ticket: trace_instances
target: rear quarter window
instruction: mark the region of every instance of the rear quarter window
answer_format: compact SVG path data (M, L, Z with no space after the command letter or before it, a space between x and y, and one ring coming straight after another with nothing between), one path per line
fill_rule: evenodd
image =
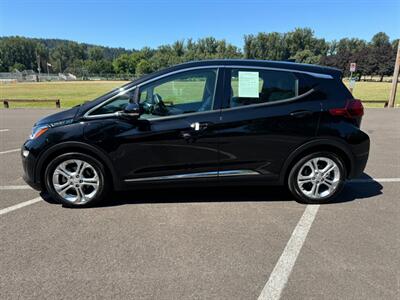
M338 105L342 105L342 101L354 98L350 92L347 88L343 83L341 79L337 78L332 79L320 79L317 86L316 93L312 93L319 97L319 99L324 100L330 100L327 102L333 102L331 103L339 102Z

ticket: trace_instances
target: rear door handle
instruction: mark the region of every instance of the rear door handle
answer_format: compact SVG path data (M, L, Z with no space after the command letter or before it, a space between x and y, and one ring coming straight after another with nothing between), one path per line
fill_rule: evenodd
M313 113L312 111L304 110L298 110L300 111L295 111L290 113L290 116L298 118L309 116Z

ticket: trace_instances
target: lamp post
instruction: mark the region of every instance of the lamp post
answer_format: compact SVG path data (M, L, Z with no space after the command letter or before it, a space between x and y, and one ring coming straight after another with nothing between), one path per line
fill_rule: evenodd
M49 78L49 65L51 68L52 65L50 63L46 62L47 70L47 74Z
M40 55L37 55L37 69L39 74L37 80L39 83L40 79L41 72L40 61Z

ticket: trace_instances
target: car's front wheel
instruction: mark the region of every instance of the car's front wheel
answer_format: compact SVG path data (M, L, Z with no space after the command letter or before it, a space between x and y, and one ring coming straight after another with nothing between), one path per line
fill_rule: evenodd
M106 175L104 167L98 160L88 155L80 153L67 153L56 157L50 162L45 171L45 182L46 188L52 198L65 205L71 207L80 207L92 205L102 200L106 195L108 188L105 178Z
M338 195L343 188L346 176L346 170L344 164L337 154L329 152L316 152L308 155L299 160L293 167L290 172L288 178L288 186L290 190L299 202L314 204L315 203L325 203L330 201Z

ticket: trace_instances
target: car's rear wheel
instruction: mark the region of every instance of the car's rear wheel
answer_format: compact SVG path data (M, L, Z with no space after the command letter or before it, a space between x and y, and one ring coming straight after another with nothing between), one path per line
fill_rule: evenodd
M93 205L104 199L108 189L107 183L105 179L106 174L103 164L96 159L88 155L80 153L67 153L56 157L49 164L45 172L45 181L46 189L53 198L64 205L71 207L80 207Z
M346 170L344 164L337 154L329 152L316 152L308 155L299 160L293 167L290 172L288 178L288 186L293 195L296 197L297 201L304 203L325 203L334 199L340 192L343 188L346 176Z

